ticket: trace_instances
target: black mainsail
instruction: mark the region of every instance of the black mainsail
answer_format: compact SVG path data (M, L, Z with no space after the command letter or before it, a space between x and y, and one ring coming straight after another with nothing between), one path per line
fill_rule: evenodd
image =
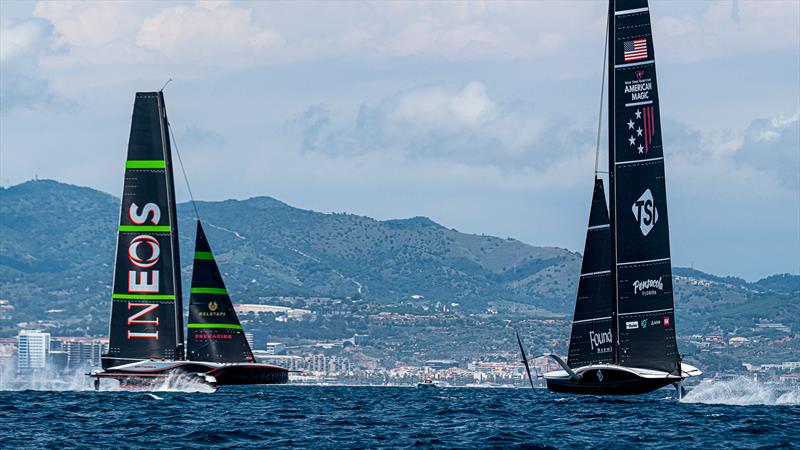
M201 224L198 219L189 310L188 335L188 359L195 361L206 361L223 363L238 362L251 362L255 360L229 296L222 277Z
M162 92L136 93L130 133L121 206L113 284L109 350L102 360L104 368L151 358L182 360L184 346L177 221L170 145L168 137L168 124Z
M676 342L664 166L655 62L648 0L617 0L610 3L609 18L609 148L611 275L614 302L613 306L614 362L623 366L661 370L669 373L680 372L680 362Z
M593 364L613 362L612 335L612 314L613 308L611 291L610 234L608 213L603 182L599 177L595 183L579 283L571 336L568 353L568 365L574 368Z

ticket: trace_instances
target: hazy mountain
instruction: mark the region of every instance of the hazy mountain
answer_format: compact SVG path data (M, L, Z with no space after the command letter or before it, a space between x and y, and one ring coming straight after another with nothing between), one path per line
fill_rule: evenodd
M230 290L238 302L260 302L260 298L274 296L327 297L363 299L373 304L395 304L420 294L427 302L458 303L464 311L483 311L491 304L514 302L565 315L572 310L581 255L560 248L531 246L516 240L466 234L445 227L423 217L383 221L350 214L326 214L294 208L270 197L196 203ZM0 310L0 334L15 332L19 322L57 319L74 331L104 332L107 321L119 199L93 189L44 180L32 181L0 190L0 298L8 300L14 308L12 315ZM705 322L711 312L715 317L733 307L740 313L748 308L764 316L794 313L800 288L800 276L777 275L752 283L733 277L719 277L691 269L675 268L678 308L685 310L686 317ZM186 203L178 206L184 281L188 285L195 227L193 207ZM759 295L772 299L758 303Z

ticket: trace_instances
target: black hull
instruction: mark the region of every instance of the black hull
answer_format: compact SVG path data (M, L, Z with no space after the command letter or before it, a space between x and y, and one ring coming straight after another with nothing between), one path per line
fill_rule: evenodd
M227 367L208 373L216 378L216 385L236 385L259 384L286 384L288 381L288 370L282 368L272 367L267 368L254 366L236 366L232 367Z
M569 378L546 378L547 387L551 392L590 395L637 395L651 392L679 381L679 378L669 377L644 378L628 371L607 369L588 370L581 373L581 377L577 380Z
M99 387L100 380L108 378L118 380L122 388L146 388L160 385L170 378L181 377L185 379L199 381L213 387L228 385L273 384L284 384L288 382L288 370L280 367L263 365L235 364L219 366L208 366L200 363L186 362L162 369L145 371L137 370L113 369L91 374L95 381L95 388Z

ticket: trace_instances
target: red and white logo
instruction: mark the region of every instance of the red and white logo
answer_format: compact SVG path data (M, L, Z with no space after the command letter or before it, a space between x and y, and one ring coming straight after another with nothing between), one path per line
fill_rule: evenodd
M662 319L662 323L664 327L669 327L670 325L670 320L669 316L664 316Z

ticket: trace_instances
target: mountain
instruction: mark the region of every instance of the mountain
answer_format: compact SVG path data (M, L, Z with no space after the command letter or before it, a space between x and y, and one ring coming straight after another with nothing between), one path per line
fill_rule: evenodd
M574 273L579 269L580 255L561 248L530 246L516 240L466 234L442 226L424 217L383 221L350 214L326 214L294 208L268 196L241 200L196 203L229 287L240 302L257 302L259 298L281 296L363 298L380 303L395 303L415 295L429 300L456 303L467 309L482 310L492 301L511 300L559 310L567 308L575 292ZM14 320L24 322L61 318L81 328L97 329L96 320L106 322L120 200L102 192L47 180L36 180L0 190L0 294L15 307ZM178 205L182 255L182 270L187 281L190 275L194 212L190 204Z
M515 320L530 317L569 319L573 306L581 255L561 248L531 246L516 240L461 233L422 217L382 221L350 214L327 214L295 208L269 197L196 203L208 236L235 302L242 303L281 303L278 297L346 299L379 308L406 308L410 311L428 311L428 306L456 304L466 314L496 313L500 308L502 317ZM9 303L0 305L0 336L15 335L19 323L56 322L55 334L106 333L119 200L113 196L91 189L42 179L0 189L0 298ZM753 283L734 277L721 277L688 268L674 268L676 300L682 331L698 332L766 319L785 322L800 329L800 276L778 274ZM190 204L178 205L184 282L188 287L194 236L194 210ZM352 332L332 319L320 324L315 334ZM372 327L367 320L360 327Z

